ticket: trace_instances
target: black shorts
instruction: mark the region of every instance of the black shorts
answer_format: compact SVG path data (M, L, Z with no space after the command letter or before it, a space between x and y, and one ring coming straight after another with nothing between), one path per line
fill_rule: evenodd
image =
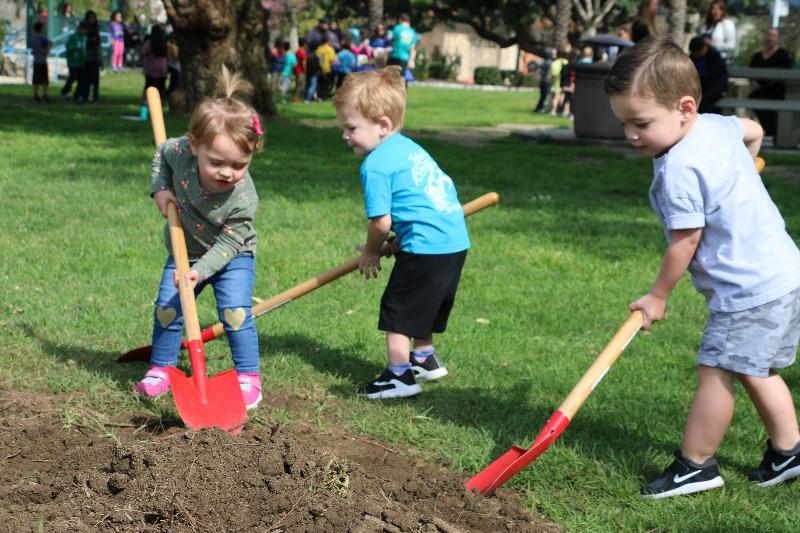
M34 63L33 70L32 85L49 85L48 66L46 63Z
M413 338L426 339L433 333L440 333L445 331L450 313L453 306L467 252L463 251L451 254L427 255L399 252L381 301L378 329L402 334Z

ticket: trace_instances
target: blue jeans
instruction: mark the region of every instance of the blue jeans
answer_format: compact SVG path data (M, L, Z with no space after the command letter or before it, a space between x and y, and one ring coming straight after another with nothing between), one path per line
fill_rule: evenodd
M318 75L310 75L307 79L307 83L305 99L307 101L312 101L315 93L317 91L318 81Z
M232 354L233 362L238 373L259 372L259 356L258 339L251 308L255 261L252 255L244 254L237 256L218 272L195 286L195 295L200 294L205 286L210 284L214 290L219 318L224 327ZM151 364L158 366L176 366L183 332L183 317L179 293L173 282L173 273L176 269L173 257L169 256L164 268L154 312L154 320Z

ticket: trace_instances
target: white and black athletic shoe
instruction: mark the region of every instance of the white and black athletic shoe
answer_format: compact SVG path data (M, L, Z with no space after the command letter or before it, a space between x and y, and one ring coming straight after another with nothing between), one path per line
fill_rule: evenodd
M419 363L414 357L413 353L411 354L410 361L412 365L411 369L417 381L431 381L439 379L447 375L448 373L447 369L441 362L436 351L429 355L424 363Z
M800 454L785 454L778 451L773 448L770 441L768 439L767 447L762 461L758 467L747 474L748 478L760 486L764 487L771 486L796 477L800 475Z
M398 376L387 368L376 380L364 387L360 387L357 391L357 395L366 397L370 399L382 399L407 397L416 395L421 392L421 387L417 384L411 369L407 369L402 375Z
M667 468L661 476L646 485L641 491L641 497L646 498L659 499L673 496L690 494L723 486L725 482L719 474L716 461L712 460L705 466L699 467L681 455L680 449L674 452L675 460Z

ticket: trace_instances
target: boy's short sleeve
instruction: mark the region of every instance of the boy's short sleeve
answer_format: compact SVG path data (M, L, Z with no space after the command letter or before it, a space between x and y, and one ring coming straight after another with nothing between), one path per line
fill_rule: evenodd
M659 206L663 219L664 228L669 231L687 229L701 228L705 226L705 205L698 177L690 168L668 169L668 176L661 182L665 185L657 196L660 197Z
M366 216L370 219L386 215L391 213L392 197L391 185L389 176L379 172L369 170L362 168L360 177L364 193L364 197Z

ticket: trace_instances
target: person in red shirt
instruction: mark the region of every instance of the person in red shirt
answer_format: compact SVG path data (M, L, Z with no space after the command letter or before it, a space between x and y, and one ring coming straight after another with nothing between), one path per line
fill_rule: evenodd
M295 54L297 59L297 63L293 68L293 72L295 79L295 93L294 100L299 103L302 99L301 94L305 86L306 61L307 57L306 44L306 38L299 38L299 47Z

